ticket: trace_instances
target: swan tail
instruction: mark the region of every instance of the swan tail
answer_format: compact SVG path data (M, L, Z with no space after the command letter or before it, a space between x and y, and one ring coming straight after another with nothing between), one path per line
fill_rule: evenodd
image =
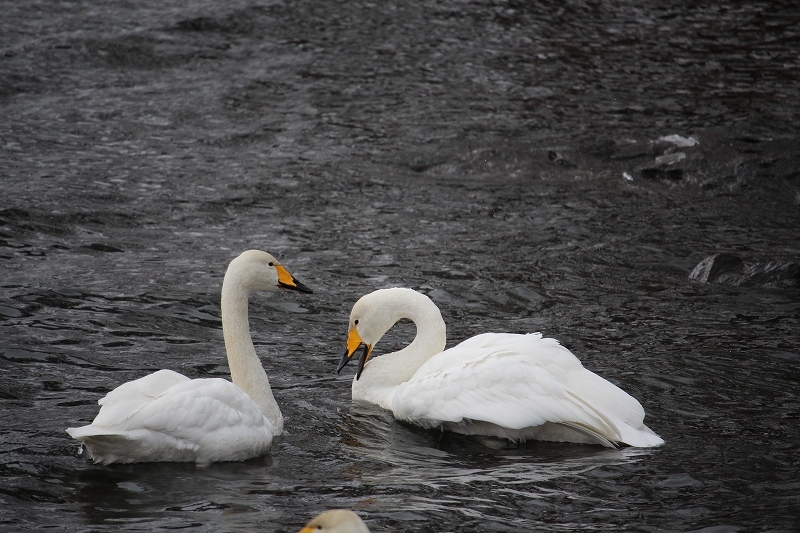
M149 430L117 431L106 428L90 425L77 428L70 428L66 430L68 434L80 442L88 452L91 459L96 463L107 465L113 463L154 462L168 461L173 462L192 462L198 460L197 456L198 446L187 441Z
M607 437L593 429L585 425L573 422L558 422L557 424L571 429L577 432L595 442L603 446L614 449L619 449L619 444L607 438Z
M620 424L620 428L622 436L622 441L629 446L638 447L652 447L662 445L665 441L648 427L643 424L637 428L631 426Z
M82 448L88 452L89 456L95 463L104 464L132 462L130 459L130 453L125 453L126 450L130 450L132 444L126 435L119 433L113 433L108 430L89 425L77 428L70 428L66 430L70 436L81 442Z

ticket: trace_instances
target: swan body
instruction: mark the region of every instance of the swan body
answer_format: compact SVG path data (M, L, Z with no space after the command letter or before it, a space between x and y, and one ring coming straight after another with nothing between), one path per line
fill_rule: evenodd
M333 509L324 512L318 515L304 526L298 533L370 533L369 529L355 512L344 509Z
M525 334L487 333L475 336L445 351L446 329L439 310L428 297L410 289L393 288L375 291L360 298L351 311L347 349L337 370L342 369L361 347L362 353L352 388L352 399L373 403L392 411L396 418L427 427L439 427L462 434L494 436L514 441L537 440L601 444L610 448L623 444L640 447L656 446L665 442L642 422L646 413L638 401L616 386L583 367L580 361L555 339L545 338L539 333ZM402 350L370 360L372 349L389 328L403 317L415 322L417 334L413 342Z
M238 461L262 455L270 449L274 437L283 431L283 417L271 391L268 378L256 354L250 335L248 319L248 299L250 292L281 287L307 292L312 292L295 279L267 252L251 250L243 253L230 263L223 282L221 307L223 330L232 382L220 378L192 379L170 370L162 370L119 386L99 401L101 408L91 425L66 429L70 435L81 442L95 462L104 464L142 462L194 462L203 465L219 461Z

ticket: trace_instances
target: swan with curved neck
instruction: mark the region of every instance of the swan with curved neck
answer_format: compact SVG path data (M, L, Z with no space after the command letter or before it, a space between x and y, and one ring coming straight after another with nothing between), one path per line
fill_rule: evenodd
M269 253L250 249L231 261L223 280L221 306L223 333L232 382L220 378L192 379L170 370L162 370L119 386L99 401L101 409L91 425L66 429L70 435L81 442L95 462L103 464L141 462L193 462L204 464L220 461L238 461L261 455L270 449L273 438L283 431L283 416L273 396L267 375L255 351L249 330L248 301L250 292L283 288L309 293L313 292L298 281Z
M494 436L514 441L537 440L599 444L615 448L621 444L644 447L661 445L664 441L643 423L645 413L638 401L611 383L584 368L578 359L554 339L543 338L539 333L529 334L487 333L475 336L445 351L446 327L438 308L427 296L410 289L393 288L377 290L360 298L351 311L346 351L339 364L338 373L361 350L352 390L352 399L372 403L392 411L395 417L426 427L439 427L462 434ZM370 359L375 345L396 322L404 318L412 320L418 330L413 342L400 351Z

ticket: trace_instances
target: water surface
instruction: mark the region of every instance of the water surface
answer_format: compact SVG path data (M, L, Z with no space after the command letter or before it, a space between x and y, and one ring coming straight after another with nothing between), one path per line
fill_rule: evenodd
M799 526L800 292L789 286L699 284L687 276L705 256L725 250L754 262L799 261L800 147L797 137L800 10L791 2L725 2L706 7L687 2L439 2L415 3L173 3L9 2L0 25L0 403L0 527L9 531L61 528L71 531L295 531L312 515L330 506L356 509L374 531L795 531ZM399 284L431 295L448 325L448 346L484 331L540 332L559 339L591 369L638 398L665 446L645 450L537 443L509 447L400 424L382 411L350 404L351 368L336 376L350 307L365 292ZM286 419L286 432L264 458L200 468L185 464L92 465L63 430L92 420L98 399L118 384L165 367L193 377L228 376L219 318L219 291L226 263L248 247L270 250L315 294L257 294L250 304L252 334ZM377 349L384 353L408 341L413 328L401 323ZM700 142L684 148L657 139L671 134ZM679 163L658 166L656 157L684 153Z

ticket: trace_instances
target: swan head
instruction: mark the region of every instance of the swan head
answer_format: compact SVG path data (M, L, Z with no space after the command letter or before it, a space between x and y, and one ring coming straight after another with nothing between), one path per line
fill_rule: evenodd
M370 533L368 528L357 514L353 511L342 509L334 509L323 512L307 523L298 533Z
M379 289L361 297L353 307L350 317L346 351L337 368L337 374L349 362L354 354L361 348L362 352L358 362L356 381L360 378L364 366L371 356L373 348L389 329L400 319L409 317L409 308L425 304L432 305L428 297L411 289L403 288Z
M229 279L235 279L247 292L280 288L295 290L306 293L312 293L312 290L297 280L269 253L258 250L247 250L231 261L225 276Z

